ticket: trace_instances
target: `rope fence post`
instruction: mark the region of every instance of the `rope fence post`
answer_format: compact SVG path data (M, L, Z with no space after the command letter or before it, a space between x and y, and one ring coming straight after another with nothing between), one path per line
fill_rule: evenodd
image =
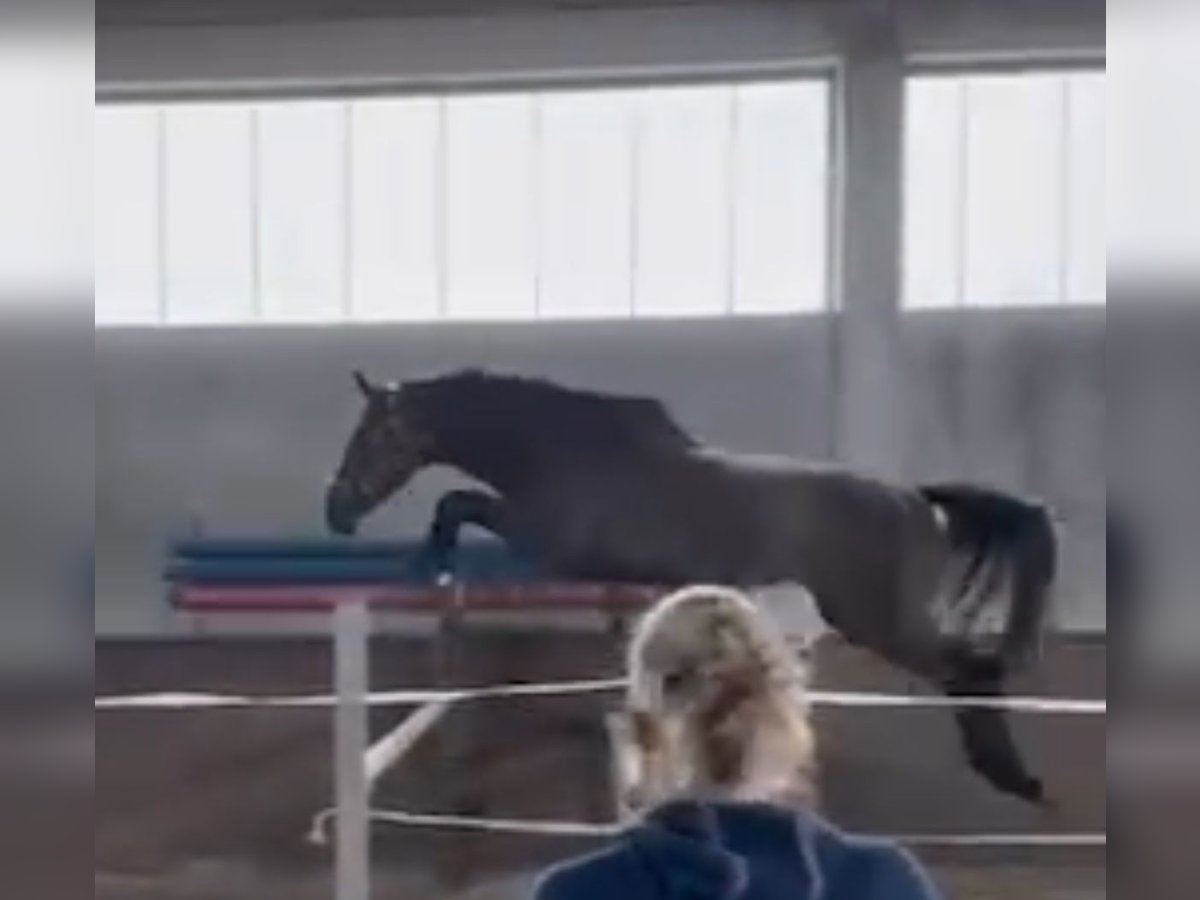
M334 676L337 701L333 711L335 792L336 797L335 900L369 900L370 888L369 809L369 790L366 757L369 738L367 697L369 688L369 640L370 622L369 599L365 594L348 602L337 604L333 613L334 635Z

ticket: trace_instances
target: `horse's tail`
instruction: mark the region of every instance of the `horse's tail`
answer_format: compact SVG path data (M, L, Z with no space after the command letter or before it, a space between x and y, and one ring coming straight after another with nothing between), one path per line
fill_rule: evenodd
M1057 565L1057 543L1052 516L1044 506L980 487L953 484L922 487L921 494L945 516L948 535L956 555L963 560L962 577L957 581L952 602L958 619L967 623L966 632L947 635L944 686L949 697L1003 698L1006 675L1035 653L1048 612ZM1003 712L993 707L964 705L955 711L970 765L998 789L1039 804L1045 800L1042 782L1029 771L1021 757ZM1006 623L997 643L981 644L981 638L970 633L971 624L993 603L1003 599L1006 588L1011 598Z
M922 487L919 493L945 515L948 535L954 551L965 563L952 603L968 622L996 601L1009 600L1007 619L998 641L986 655L994 656L1006 672L1020 667L1036 654L1051 603L1057 569L1058 543L1053 517L1047 506L997 491L970 485L941 484ZM968 635L962 635L970 645L976 642Z

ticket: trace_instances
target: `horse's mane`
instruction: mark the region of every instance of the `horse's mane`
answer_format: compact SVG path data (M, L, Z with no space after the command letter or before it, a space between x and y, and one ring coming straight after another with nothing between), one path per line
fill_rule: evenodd
M611 395L565 387L548 380L499 374L472 368L421 381L406 382L404 389L416 400L429 424L444 435L455 434L464 439L486 441L504 436L534 448L550 441L558 447L572 446L582 453L611 454L654 447L683 448L694 446L696 442L671 416L661 402L651 398Z

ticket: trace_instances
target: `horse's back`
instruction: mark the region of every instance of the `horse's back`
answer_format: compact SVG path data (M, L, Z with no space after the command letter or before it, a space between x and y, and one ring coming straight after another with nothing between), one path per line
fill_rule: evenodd
M888 602L880 593L895 589L920 551L937 545L930 507L913 491L838 466L777 457L738 455L697 448L685 454L665 453L593 460L590 465L547 475L540 498L528 508L529 527L539 532L534 543L566 572L588 576L680 582L703 580L746 585L792 582L811 588L822 601L845 607L870 594L873 602Z
M743 456L708 452L697 458L702 470L688 494L694 517L707 515L706 500L717 496L720 509L731 511L735 524L726 531L736 531L744 559L741 566L756 578L769 581L788 580L803 581L815 589L834 590L873 573L880 578L902 578L901 567L907 565L915 549L940 550L940 543L929 507L915 491L835 465L772 457Z

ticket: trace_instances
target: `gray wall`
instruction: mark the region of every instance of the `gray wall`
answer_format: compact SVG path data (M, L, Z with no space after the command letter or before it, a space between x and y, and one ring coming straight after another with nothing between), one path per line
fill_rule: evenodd
M836 324L823 316L788 320L396 326L223 330L97 330L96 410L97 632L101 634L159 634L179 627L166 610L159 576L163 543L169 536L198 527L220 534L263 535L320 531L320 493L358 410L348 371L358 365L383 378L401 378L474 364L546 376L575 385L654 395L666 401L685 425L707 440L738 449L830 458L837 443ZM903 457L895 467L915 478L973 477L1048 497L1068 519L1062 603L1068 625L1103 629L1105 612L1102 512L1106 495L1102 452L1104 311L909 316L904 320ZM416 534L426 522L433 499L450 476L434 472L369 526L378 534Z

